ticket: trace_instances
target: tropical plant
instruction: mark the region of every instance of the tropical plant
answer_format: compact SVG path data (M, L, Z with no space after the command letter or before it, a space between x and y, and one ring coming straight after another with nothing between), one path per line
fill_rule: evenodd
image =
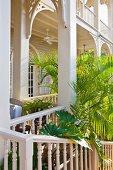
M49 102L42 101L44 100L39 100L37 97L36 99L27 101L25 102L24 103L22 107L22 115L25 115L33 113L38 112L42 110L48 109L52 107L52 103L48 101Z
M51 124L53 123L46 124L44 128L40 129L40 133L44 135L48 135L55 136L62 138L64 138L74 140L80 144L85 147L89 147L88 142L87 144L87 139L84 134L81 130L81 129L83 122L81 120L80 121L76 115L73 115L68 112L69 111L62 110L61 111L57 111L56 113L58 117L59 123L58 121L59 125Z
M75 93L76 93L76 97L71 105L71 113L65 112L64 111L59 113L57 113L60 117L60 121L58 126L51 124L47 124L41 131L42 134L51 135L60 137L64 137L70 139L79 141L78 140L82 141L82 138L92 146L96 147L100 160L104 159L103 158L102 146L99 139L107 139L111 137L112 138L113 137L112 133L113 125L112 120L111 122L113 115L113 89L112 80L113 66L113 62L112 57L103 57L99 58L95 57L90 53L85 53L85 55L83 55L77 58L77 82L74 82L71 84Z
M38 84L42 86L44 86L50 88L52 94L53 93L57 93L58 91L58 61L57 52L55 51L50 51L46 53L42 52L38 52L40 53L34 56L32 56L31 61L31 63L37 66L40 70L40 80ZM48 83L44 83L45 78L49 76L50 77L52 81L51 81Z
M93 133L97 133L95 134L100 138L98 139L105 140L112 139L113 137L112 132L113 126L113 122L111 121L113 116L113 87L112 83L113 67L113 57L103 57L97 58L90 54L87 54L82 56L77 59L77 83L72 83L73 89L76 94L76 99L71 106L72 113L77 115L84 123L84 131L88 130Z

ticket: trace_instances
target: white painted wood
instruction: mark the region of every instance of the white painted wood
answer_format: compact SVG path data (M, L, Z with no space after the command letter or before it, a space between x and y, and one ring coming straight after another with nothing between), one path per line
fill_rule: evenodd
M49 123L48 114L46 117L46 123Z
M76 4L75 0L67 0L69 1L64 1L66 2L64 8L65 16L66 20L66 24L67 26L65 28L62 18L62 14L61 1L58 1L59 4L58 9L58 104L65 106L69 111L70 107L70 103L73 101L73 97L75 99L72 88L71 89L70 84L72 81L76 81L76 41ZM65 77L64 75L65 73ZM63 77L63 81L62 79Z
M37 154L38 158L38 170L42 170L42 144L40 143L38 143L38 156Z
M31 120L31 133L34 134L35 134L35 125L34 120L35 119Z
M32 138L28 138L27 140L24 140L19 143L19 149L20 163L20 170L32 170L33 164L33 160L32 162L33 158L33 143Z
M8 168L8 140L5 140L4 143L4 170L7 170Z
M83 170L83 148L84 147L80 146L80 170Z
M20 123L24 124L22 123L30 121L32 120L35 120L37 118L42 118L40 119L40 128L42 125L41 121L43 120L41 120L43 117L44 116L50 116L52 112L53 113L56 111L62 110L66 107L58 106L56 107L54 107L50 109L44 110L39 112L33 113L29 115L24 116L13 119L10 120L10 126L13 127L11 126L16 126L18 124L22 124Z
M40 117L39 120L39 127L41 130L42 126L42 117Z
M26 122L23 122L22 125L23 129L23 133L25 133L25 130Z
M59 111L65 109L65 107L61 106L56 106L58 107L54 107L50 109L44 110L39 112L33 113L29 115L27 115L20 117L10 120L10 126L16 125L21 123L26 122L30 120L31 120L45 116L49 115L54 112L57 111Z
M88 165L89 163L89 170L92 170L91 165L91 150L88 151L89 157L88 155L89 161Z
M60 170L60 153L59 148L60 150L59 144L56 144L56 170Z
M16 154L17 148L17 143L16 142L12 142L13 151L12 158L12 170L17 170L17 152Z
M52 159L51 150L52 144L50 142L48 145L48 170L52 170Z
M64 166L64 170L67 170L67 162L66 164L67 160L67 156L66 143L64 143L63 146L63 156Z
M113 42L113 1L111 0L109 0L109 2L107 6L108 8L108 24L110 28L111 32L110 34L110 38ZM112 54L113 54L113 53L112 52Z
M10 128L9 123L10 119L9 108L9 100L10 94L9 96L10 88L10 83L9 79L10 75L9 67L10 61L10 7L11 1L9 0L0 0L0 83L1 81L0 86L0 127L9 128ZM4 140L3 142L1 138L0 143L0 162L3 157L4 151Z
M78 144L75 144L75 170L78 170Z
M19 99L23 99L28 98L28 72L29 54L29 40L27 37L27 31L26 27L27 17L27 12L25 7L26 3L26 0L19 0L17 4L17 1L15 0L11 2L14 3L14 50L13 67L13 98Z
M87 156L87 148L83 148L85 149L85 157L84 155L85 163L85 170L87 170L88 169L87 162L88 161Z
M73 170L73 144L71 142L70 147L70 169Z
M94 1L94 5L95 19L95 29L96 27L99 32L100 30L100 0L96 1Z
M12 130L16 131L15 130L15 126L16 125L12 126Z

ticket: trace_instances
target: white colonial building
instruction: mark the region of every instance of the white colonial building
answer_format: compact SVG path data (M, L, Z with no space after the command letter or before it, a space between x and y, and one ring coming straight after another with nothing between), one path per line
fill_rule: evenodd
M38 144L38 156L37 154L38 165L37 169L42 170L42 155L43 149L42 144L47 142L48 148L48 170L52 170L51 151L51 145L53 144L57 146L56 165L57 170L64 168L64 170L95 170L99 169L95 151L92 153L87 149L82 148L79 157L78 155L77 144L74 144L67 140L57 138L37 136L31 134L29 135L21 134L14 131L17 124L22 124L24 131L26 122L30 121L32 126L32 134L34 131L34 121L37 117L39 119L39 129L42 123L42 118L45 114L47 122L49 114L53 114L55 110L59 110L65 107L68 109L73 97L72 89L69 85L70 81L76 80L76 57L86 51L93 50L95 55L98 56L104 54L108 55L113 54L113 0L0 0L0 78L1 76L0 90L0 159L4 158L4 170L8 170L8 156L9 140L13 143L13 165L12 169L16 170L17 164L17 158L16 151L18 142L19 147L20 165L20 170L31 170L32 166L33 144L34 142ZM62 105L64 107L58 107L42 112L37 116L37 114L30 116L14 120L10 120L10 116L9 112L10 104L9 100L11 95L12 98L23 100L31 96L35 96L39 95L36 84L38 80L35 67L29 66L30 54L36 54L40 51L47 51L50 50L58 50L58 105ZM60 155L59 148L61 143L63 144L64 162L61 167L59 155ZM67 161L66 152L66 147L67 143L70 147L70 159ZM101 7L104 6L105 11L103 11L106 17L105 21L101 19L102 12ZM9 130L11 126L14 130ZM73 148L75 149L73 154ZM84 162L84 157L86 161Z

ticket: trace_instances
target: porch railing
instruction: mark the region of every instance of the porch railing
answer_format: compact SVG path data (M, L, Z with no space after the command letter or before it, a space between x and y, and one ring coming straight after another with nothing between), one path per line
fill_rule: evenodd
M54 94L40 95L41 96L30 97L31 100L35 99L39 99L44 101L47 102L49 101L55 104L57 104L58 98L58 94L56 93Z
M35 170L33 169L41 170L45 166L48 170L52 170L54 167L54 170L62 170L60 169L69 170L91 170L91 153L92 151L87 148L85 148L76 143L69 140L55 137L48 136L34 135L27 135L12 131L13 130L0 129L0 137L3 138L4 142L4 170L8 170L8 163L12 163L12 170L16 170L18 165L19 169L20 170ZM11 162L8 161L8 156L10 152L11 154ZM32 151L34 146L36 147L36 150ZM36 159L34 160L33 156ZM33 159L35 162L34 164Z
M92 11L91 10L87 5L83 5L85 4L80 0L78 0L77 3L77 15L89 24L94 27L95 25L95 13Z
M6 129L0 128L0 143L4 148L3 147L4 152L3 159L3 168L1 169L8 170L9 168L13 170L17 170L17 166L19 166L19 170L32 170L32 159L33 151L32 140L31 135L27 135L10 130ZM1 164L0 166L2 166ZM2 144L1 143L2 141Z
M103 152L107 161L103 161L103 167L99 164L98 157L96 153L94 148L93 147L93 151L83 147L73 141L73 142L67 139L64 139L50 136L34 135L35 121L35 119L38 119L39 123L39 128L41 128L43 124L42 120L45 115L45 120L48 122L52 121L56 123L58 121L57 117L53 117L55 111L61 110L65 108L61 106L59 106L54 108L43 111L12 120L10 124L13 130L8 130L0 128L0 143L2 138L4 141L4 170L8 170L8 160L9 154L11 157L12 170L16 170L17 166L19 166L20 170L34 170L33 166L38 170L42 170L43 165L44 166L50 170L55 169L53 170L58 170L62 169L67 170L97 170L112 170L113 168L113 142L106 142L102 141L103 148ZM25 124L30 122L31 126L31 130L30 134L23 134L18 132L12 131L15 130L16 125L21 124L24 129L23 133L24 131L25 133Z
M26 127L26 125L30 125L31 127L31 131L33 135L36 131L37 128L37 131L42 127L44 123L52 122L56 124L57 124L57 120L58 122L56 114L54 114L56 110L57 111L62 110L66 108L62 106L56 106L58 107L54 107L50 109L44 110L39 112L33 113L29 115L27 115L17 118L10 120L10 126L12 130L15 130L16 126L20 124L21 127L23 131L23 133L25 133ZM36 122L37 120L37 124Z
M103 151L103 152L105 156L106 161L103 162L103 168L100 167L100 170L112 170L113 168L113 142L106 141L102 141Z
M106 38L110 39L111 35L111 31L109 27L101 20L100 21L100 31Z
M84 12L83 19L89 24L94 27L95 25L95 13L90 10L90 8L86 5L84 5Z

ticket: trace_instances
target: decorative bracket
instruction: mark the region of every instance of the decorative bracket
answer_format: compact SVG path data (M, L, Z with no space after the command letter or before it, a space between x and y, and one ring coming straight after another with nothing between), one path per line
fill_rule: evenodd
M45 10L50 10L48 11L54 12L54 9L51 8L46 5L42 2L39 2L42 0L35 0L33 1L31 0L29 4L29 8L26 10L28 10L27 25L27 30L28 28L27 33L27 38L30 38L31 37L32 27L34 19L38 13Z

